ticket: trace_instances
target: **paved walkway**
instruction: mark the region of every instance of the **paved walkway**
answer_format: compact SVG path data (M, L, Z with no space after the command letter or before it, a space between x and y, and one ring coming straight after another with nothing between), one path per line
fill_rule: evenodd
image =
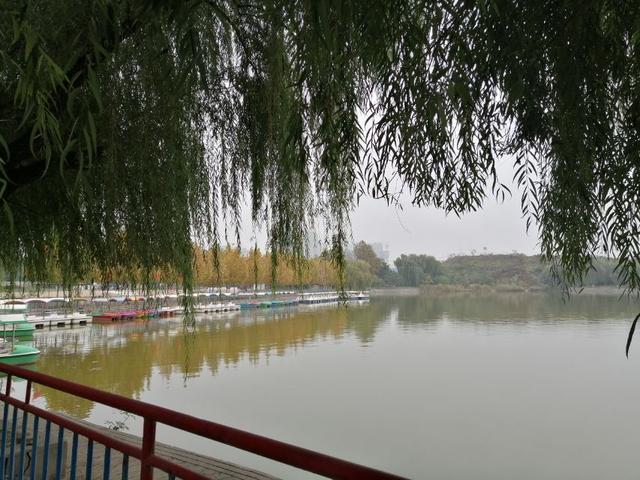
M277 480L275 477L238 465L195 453L158 442L155 448L156 455L179 464L212 480ZM79 436L79 444L76 471L76 479L104 480L105 449L103 445L94 444L92 458L92 471L88 477L86 473L88 442L86 438ZM81 420L70 417L69 418L99 431L104 432L120 440L141 447L141 438L125 432L116 431ZM55 479L55 457L57 450L58 426L52 423L50 437L48 479ZM64 472L62 478L68 478L69 476L73 432L64 430L63 464ZM110 478L115 480L122 478L123 454L112 450L109 464ZM38 448L36 474L40 478L43 460L43 453L41 449L44 444L45 422L41 420L38 427ZM27 445L24 464L25 475L29 473L29 466L31 462L30 446L33 438L33 416L29 415L27 425ZM14 470L17 476L22 420L22 412L18 411ZM129 458L128 479L138 479L140 472L140 464L137 459ZM7 457L4 464L8 466L8 462L12 413L10 407L9 420L9 428L7 434ZM166 479L168 474L156 470L153 478ZM3 406L0 402L0 429Z
M238 465L191 452L186 450L160 443L156 443L156 455L172 461L214 480L276 480L275 477ZM104 447L100 445L95 448L93 457L94 465L94 473L92 479L103 479ZM98 426L91 424L92 427L102 431L106 431L111 435L125 442L141 446L141 438L124 432L110 430L105 427ZM119 479L122 468L122 455L112 452L111 459L111 479ZM138 460L129 458L129 478L134 479L139 478L140 464ZM85 461L79 459L78 472L85 472ZM86 451L86 438L79 446L79 451ZM165 479L167 474L156 472L155 478ZM72 434L69 434L69 445L70 447Z

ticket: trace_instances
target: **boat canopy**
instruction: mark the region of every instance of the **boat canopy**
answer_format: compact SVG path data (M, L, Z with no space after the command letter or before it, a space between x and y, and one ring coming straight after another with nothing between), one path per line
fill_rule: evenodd
M131 297L126 297L124 300L124 301L129 302L143 302L147 300L145 297L140 296L140 297L133 296ZM154 298L153 297L149 297L150 300Z
M0 305L0 319L3 315L8 314L24 312L27 310L27 305L24 303L4 303Z
M67 302L70 300L60 297L49 298L41 297L35 297L31 298L10 300L5 301L8 303L10 302L14 302L17 304L42 303L63 302Z

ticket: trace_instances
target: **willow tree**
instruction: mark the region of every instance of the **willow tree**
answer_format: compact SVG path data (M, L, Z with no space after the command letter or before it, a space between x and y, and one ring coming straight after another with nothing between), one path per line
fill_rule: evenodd
M569 284L579 283L597 253L617 256L621 283L633 291L640 287L639 260L640 124L640 6L639 2L492 0L319 1L259 0L0 0L0 259L14 273L19 266L33 278L44 276L51 257L69 282L82 275L88 265L148 272L157 266L181 272L187 289L193 276L192 241L218 246L228 231L236 232L243 204L249 206L255 223L267 227L272 253L302 258L307 230L319 217L327 230L335 260L342 266L342 246L349 233L349 213L362 194L394 200L399 187L410 193L414 205L435 206L458 215L481 207L488 196L510 194L497 177L495 165L500 156L512 156L525 216L539 230L542 255Z

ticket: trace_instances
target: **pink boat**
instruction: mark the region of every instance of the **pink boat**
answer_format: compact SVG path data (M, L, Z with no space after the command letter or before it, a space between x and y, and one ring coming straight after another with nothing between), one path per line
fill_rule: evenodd
M94 323L111 323L122 319L121 312L105 312L100 314L92 315L92 319Z

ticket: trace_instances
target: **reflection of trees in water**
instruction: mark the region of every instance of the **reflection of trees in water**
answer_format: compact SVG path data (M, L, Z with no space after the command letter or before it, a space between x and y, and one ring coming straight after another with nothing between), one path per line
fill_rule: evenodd
M370 306L350 306L346 308L290 309L245 312L238 316L201 318L193 329L184 329L180 323L173 321L150 321L146 323L123 325L95 326L76 331L50 332L36 336L36 344L43 352L43 359L38 364L39 371L133 398L139 397L148 386L154 373L167 378L176 373L180 373L186 383L189 377L198 376L206 367L214 374L222 367L235 364L245 358L256 364L262 356L285 355L288 350L300 348L308 342L340 338L351 331L364 343L371 342L378 325L388 317L392 304L375 304ZM45 396L50 408L84 418L88 416L92 408L92 402L76 399L51 389L40 388L38 392Z
M242 312L236 315L201 317L194 328L185 330L180 322L159 320L135 324L123 324L37 333L34 339L35 346L43 350L43 357L37 365L39 371L135 398L148 388L154 374L167 378L178 373L187 383L189 378L200 375L204 368L215 374L219 369L245 359L254 364L271 355L281 356L308 343L340 338L351 333L365 346L373 341L379 329L397 309L398 325L413 328L427 328L445 318L453 321L505 323L536 321L554 322L575 319L594 321L618 318L630 318L640 311L640 303L609 296L580 295L564 303L561 296L521 294L494 294L490 295L453 295L374 298L369 305L361 306L279 309ZM38 387L35 395L44 395L50 407L86 419L93 407L92 402L68 396L54 390Z
M573 295L567 301L559 294L498 294L470 294L430 295L408 297L400 297L392 299L398 307L398 322L404 326L421 325L437 321L445 317L454 321L475 321L496 323L538 321L546 322L577 320L600 321L614 319L633 318L640 310L640 302L612 295Z
M34 397L44 397L47 401L47 407L57 411L65 413L74 417L84 419L89 417L94 405L92 401L65 394L56 390L47 387L36 385L34 388Z
M436 297L418 296L397 297L394 300L398 309L398 313L397 322L401 325L407 326L412 325L424 325L438 322L442 317L446 309L446 302L442 302Z
M379 326L387 320L395 306L394 302L380 301L373 300L370 304L365 306L347 305L346 310L349 330L353 332L360 342L364 345L370 344L373 340Z
M88 350L85 345L80 348L71 350L63 342L41 342L36 339L36 343L43 353L43 357L37 364L40 372L58 376L104 390L120 393L129 397L138 397L145 382L149 377L157 349L152 341L144 341L145 335L141 330L133 331L124 339L107 328L93 327L96 332L103 331L108 334L99 339L92 332L93 340ZM89 401L72 397L52 389L41 387L41 391L51 408L84 418L90 413L93 404ZM58 346L43 346L47 343L58 343ZM122 327L116 326L117 330L123 331Z

